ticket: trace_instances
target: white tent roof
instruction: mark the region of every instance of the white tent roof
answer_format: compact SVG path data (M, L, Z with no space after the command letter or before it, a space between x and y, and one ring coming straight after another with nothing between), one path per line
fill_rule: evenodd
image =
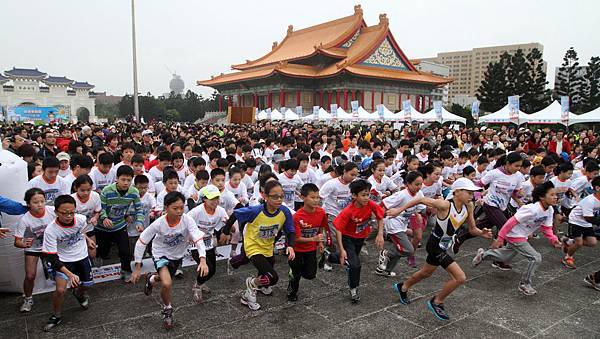
M271 112L271 120L283 120L284 118L283 114L278 111L277 109L273 109Z
M257 120L264 120L268 118L268 116L265 110L263 110L257 113Z
M559 123L567 126L567 121L563 121L562 116L562 109L561 104L557 101L553 101L550 105L538 112L528 115L526 122L536 124L554 124ZM572 119L576 121L577 116L570 112L569 113L569 123Z
M365 120L370 121L374 121L379 119L379 116L376 114L369 113L369 112L365 110L362 106L359 106L358 111L358 120L365 121Z
M479 123L514 123L515 121L510 119L509 107L507 103L503 108L496 112L483 116L479 118ZM529 115L519 110L518 119L519 119L518 124L522 124L527 122Z
M453 122L458 122L466 124L466 119L452 113L448 111L443 107L441 109L442 112L441 117L441 121L439 121L438 116L435 111L435 109L431 109L431 110L415 118L412 119L425 122L438 122L443 123L452 121Z
M384 104L383 108L384 112L383 116L384 120L391 121L400 121L404 120L404 115L402 112L396 113L391 112ZM379 115L377 111L376 111L372 114L376 114L379 118Z
M410 109L410 117L407 117L404 111L405 110L401 110L397 112L396 113L399 121L413 121L411 120L424 121L419 119L425 114L418 112L411 104Z
M569 117L569 125L576 124L576 123L595 122L600 122L600 107L597 108L589 112L579 115L573 114L573 115Z
M345 110L340 107L338 107L336 112L336 116L335 118L339 120L345 120L343 121L349 120L353 120L353 118L352 114L347 113Z
M299 120L300 118L297 113L293 112L292 110L288 108L285 112L284 115L284 119L287 121L295 120Z
M319 113L318 118L313 115L315 114L312 114L302 117L302 120L328 120L332 119L332 115L327 112L326 110L321 107L319 109Z

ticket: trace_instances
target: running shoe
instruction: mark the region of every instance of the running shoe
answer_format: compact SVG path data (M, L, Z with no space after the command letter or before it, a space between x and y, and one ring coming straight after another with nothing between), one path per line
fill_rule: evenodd
M261 286L256 289L264 295L271 295L273 292L272 286Z
M457 233L452 236L451 246L450 247L453 254L458 254L461 244L458 239Z
M587 275L584 279L584 282L592 288L596 290L600 291L600 284L595 282L594 276L593 274L589 274L591 275Z
M494 261L491 265L492 267L503 271L509 271L513 268L511 266L505 263L501 262Z
M396 275L396 273L392 271L382 270L378 267L377 267L375 271L375 274L382 276L389 277L395 277Z
M357 288L351 288L350 290L350 294L351 302L354 304L359 302L360 300L360 296L358 293L358 292Z
M538 292L528 283L520 283L518 287L519 291L521 291L524 295L529 296L534 295Z
M377 270L381 270L382 271L386 270L388 262L389 262L388 251L384 249L380 251L378 262Z
M403 292L402 290L403 282L399 282L401 283L394 283L393 286L394 291L399 295L401 304L406 305L410 304L410 300L408 297L407 292Z
M416 260L415 256L413 255L409 256L408 257L407 262L409 267L411 268L415 268L417 267Z
M164 307L161 313L163 317L163 327L168 330L172 328L174 324L173 309L172 307Z
M151 273L147 273L145 276L144 293L145 295L150 296L152 292L153 286L153 285L150 280L152 280L149 278L151 278L153 274Z
M325 271L332 271L333 269L329 262L329 258L331 253L329 250L330 249L325 249L322 253L318 263L318 266L324 270Z
M85 293L79 294L77 291L77 289L73 289L72 291L73 295L76 299L82 308L87 310L89 307L89 298Z
M33 298L31 297L25 297L24 295L23 300L23 302L20 308L20 312L22 313L26 313L31 311L32 309L33 303L34 305Z
M324 265L323 269L324 271L328 271L328 272L333 270L333 268L327 261Z
M260 309L260 304L257 303L256 292L256 288L253 283L254 278L249 276L246 280L246 290L244 291L240 300L240 302L244 305L248 306L250 310L256 310Z
M292 282L290 281L288 282L287 293L287 300L291 302L294 302L298 300L297 294L297 290L294 290L293 286L292 288Z
M183 272L181 268L178 268L175 273L174 276L179 279L182 279L183 277Z
M121 279L126 283L132 282L131 281L131 277L132 273L127 271L121 270Z
M232 265L231 262L231 257L227 259L227 275L229 275L229 276L233 275L235 269Z
M565 268L572 269L576 269L576 267L574 259L571 257L567 257L569 258L565 258L561 259L561 263L563 264Z
M449 320L449 317L446 312L444 308L443 304L438 304L434 303L434 301L435 297L434 297L428 301L427 304L429 310L440 320Z
M44 331L47 332L48 332L58 325L62 322L62 319L54 315L53 314L44 327Z
M195 303L199 304L203 302L203 294L202 287L200 286L196 283L194 283L194 285L192 289L192 296Z
M482 262L483 258L484 250L483 248L479 248L476 255L472 260L472 264L473 266L477 266Z

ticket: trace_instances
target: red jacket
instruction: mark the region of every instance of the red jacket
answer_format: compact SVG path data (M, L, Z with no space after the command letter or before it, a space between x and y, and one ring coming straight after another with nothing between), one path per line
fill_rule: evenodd
M565 153L570 154L571 150L571 146L567 139L565 138L563 138L562 143L562 152L567 152ZM552 152L556 153L557 145L557 141L554 140L549 142L549 146L548 147L550 152Z
M72 139L70 138L58 137L56 140L56 145L61 151L66 152L68 151L69 144Z

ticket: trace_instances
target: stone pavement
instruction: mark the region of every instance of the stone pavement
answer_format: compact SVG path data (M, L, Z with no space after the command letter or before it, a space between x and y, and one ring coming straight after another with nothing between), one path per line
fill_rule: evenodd
M194 274L191 267L185 269L185 278L174 283L175 328L168 332L161 327L160 304L157 289L149 298L142 293L142 282L135 286L114 282L95 285L90 292L90 309L83 312L71 295L67 295L62 324L49 335L41 330L51 313L51 294L35 296L34 310L26 316L18 313L19 299L16 294L0 294L0 338L64 338L68 337L123 338L151 337L286 338L298 337L341 338L515 338L549 337L564 338L600 338L600 292L585 287L582 281L585 275L600 268L597 249L582 249L576 256L577 270L565 270L560 263L561 251L551 248L544 239L531 241L544 257L534 282L538 295L527 297L518 292L519 273L525 266L525 259L518 257L511 272L496 271L487 261L476 268L471 267L471 260L477 248L486 246L486 239L473 239L462 248L457 260L466 273L468 282L447 299L446 308L451 318L448 322L439 321L427 310L425 302L434 295L448 276L441 268L430 278L415 286L410 292L412 303L407 306L399 304L391 286L393 279L373 275L377 253L371 241L367 247L369 255L362 255L363 265L360 290L362 299L358 305L349 304L346 277L340 267L332 272L319 271L316 280L301 282L299 302L286 302L287 263L278 256L276 267L281 278L272 296L257 296L262 309L253 312L239 302L245 278L257 271L250 265L241 268L231 276L226 276L225 261L218 262L217 273L208 284L212 290L201 305L194 304L190 293ZM396 269L399 281L413 272L403 260ZM419 265L424 262L425 250L419 248L417 261Z

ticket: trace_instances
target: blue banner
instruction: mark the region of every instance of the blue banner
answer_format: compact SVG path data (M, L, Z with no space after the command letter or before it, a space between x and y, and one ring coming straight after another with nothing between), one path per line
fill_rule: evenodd
M479 115L479 111L480 101L477 101L477 100L473 102L472 105L471 109L472 115L474 119L478 119Z
M561 120L564 122L568 122L569 118L569 112L570 108L569 105L570 103L569 96L562 96L560 97L561 101Z
M27 106L9 106L7 112L7 117L9 121L18 121L22 122L27 121L41 123L69 122L64 110L56 107Z

